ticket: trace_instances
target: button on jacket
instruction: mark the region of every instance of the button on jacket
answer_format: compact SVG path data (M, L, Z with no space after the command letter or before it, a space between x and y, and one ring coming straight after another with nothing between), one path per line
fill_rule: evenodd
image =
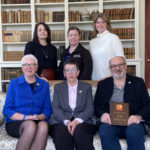
M36 82L34 86L34 87L33 91L30 86L25 80L24 75L21 76L10 81L7 92L5 103L3 110L3 112L6 122L10 122L14 120L8 119L16 113L24 114L25 115L44 114L46 118L47 123L52 112L50 101L49 84L45 81L36 77Z

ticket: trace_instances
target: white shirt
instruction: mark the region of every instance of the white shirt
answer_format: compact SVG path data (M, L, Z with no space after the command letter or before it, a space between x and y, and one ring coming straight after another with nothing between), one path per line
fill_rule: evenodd
M77 96L77 92L78 82L77 80L77 84L73 86L70 86L68 83L68 87L69 101L69 105L73 112L76 106ZM77 120L80 124L81 123L84 121L80 118L76 118L73 120ZM64 120L64 123L67 127L67 123L70 121L68 120Z
M99 79L107 77L111 75L109 68L109 61L112 57L119 56L124 56L123 48L121 42L118 37L118 36L112 33L111 33L107 30L106 29L103 33L99 34L97 34L97 37L91 40L90 43L90 51L93 61L93 65L92 80L99 80Z
M73 112L76 106L77 92L77 88L78 82L76 85L72 86L71 87L68 83L68 87L69 101L69 105L71 108Z

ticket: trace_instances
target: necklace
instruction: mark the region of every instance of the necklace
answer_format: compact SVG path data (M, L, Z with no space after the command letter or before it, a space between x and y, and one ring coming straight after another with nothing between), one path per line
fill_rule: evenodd
M40 45L40 48L45 56L46 58L47 60L48 58L48 52L45 51L47 50L44 50Z

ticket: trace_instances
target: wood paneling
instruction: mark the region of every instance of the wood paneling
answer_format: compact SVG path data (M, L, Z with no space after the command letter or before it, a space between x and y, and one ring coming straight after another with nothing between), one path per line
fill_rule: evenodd
M146 0L145 3L145 79L147 88L150 88L150 0Z

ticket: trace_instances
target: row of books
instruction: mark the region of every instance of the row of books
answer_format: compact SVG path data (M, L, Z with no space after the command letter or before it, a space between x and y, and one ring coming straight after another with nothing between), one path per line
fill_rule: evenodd
M8 30L10 31L4 30L3 29L2 35L3 33L2 38L3 36L3 42L24 42L31 41L31 31L16 31ZM118 35L120 39L134 39L134 28L114 28L113 27L112 32ZM64 41L65 39L65 31L63 30L52 30L51 33L51 37L52 41ZM89 40L93 38L94 36L94 32L89 30L81 30L81 40Z
M3 54L3 60L6 61L20 61L22 58L24 54L24 52L22 51L4 51ZM124 52L126 59L134 59L135 57L135 48L133 47L131 48L124 48ZM57 50L57 59L60 60L61 58L61 56L65 49L65 46L59 46Z
M3 60L6 61L20 61L24 55L24 52L22 51L4 51L3 54Z
M1 12L2 16L2 23L27 23L31 22L31 12L29 11L23 11L20 10L16 11L3 11ZM36 10L36 22L64 22L64 11L56 11L56 12L40 10ZM134 17L131 17L131 12L129 12L135 9L131 8L126 8L124 9L105 9L104 12L108 14L112 20L125 19L131 19ZM85 20L84 13L79 11L69 11L69 20L70 22L75 21L83 21ZM85 19L89 19L86 21L93 20L94 20L99 12L94 10L90 13L92 14L88 14L88 18ZM127 10L129 11L124 11Z
M16 11L3 11L1 12L2 18L2 23L30 23L31 21L31 11L26 11L18 10Z
M38 10L36 10L36 22L64 22L64 11L58 11L54 12L50 11Z
M1 0L1 4L21 4L30 3L30 0Z
M3 61L20 61L24 55L24 51L4 51L3 54ZM59 46L57 49L57 60L60 60L63 52L64 52L65 48L65 46Z
M69 2L82 2L89 1L93 1L93 0L69 0ZM99 0L95 0L94 1L98 1Z
M22 51L4 51L3 54L3 61L20 61L24 55L24 52ZM57 50L57 60L60 60L63 52L64 52L65 48L65 46L59 46Z
M51 40L54 41L65 41L65 31L63 30L51 30Z
M134 65L130 65L132 66L127 66L127 73L134 76L136 75L136 66Z
M64 0L40 0L40 3L55 3L60 2L64 2Z
M92 40L90 39L94 38L94 32L89 30L80 30L80 39L83 40Z
M131 48L124 48L124 52L126 59L135 59L135 48L133 47Z
M27 42L32 40L31 37L31 31L16 31L8 30L10 31L4 30L3 31L3 37L2 35L3 39L3 42ZM54 41L64 41L65 39L65 31L63 30L52 30L51 33L51 40Z
M61 57L65 49L65 46L59 46L59 48L57 50L57 60L61 60Z
M109 15L107 16L109 16L111 20L115 20L130 19L134 19L134 13L135 9L133 8L125 8L121 9L104 9L103 12L107 14Z
M26 42L31 41L31 36L32 38L31 33L32 35L31 31L16 31L18 30L14 31L15 30L11 31L13 30L6 31L8 30L3 30L2 32L2 36L3 42Z
M124 8L122 9L104 9L104 13L108 14L108 16L109 16L111 20L119 20L130 19L134 19L134 8ZM69 11L69 20L70 22L79 21L88 21L92 20L91 21L95 20L95 19L99 12L98 10L93 10L91 13L87 11L86 12L82 11L84 12L76 11ZM87 20L84 19L86 18Z
M83 10L83 12L77 11L69 11L69 22L81 21L88 21L92 20L93 21L95 19L99 12L97 9L96 11L94 10L90 13L87 11L85 15ZM85 19L86 17L86 20Z
M2 68L2 80L10 80L17 77L22 75L22 69L20 68Z
M8 88L9 83L2 83L2 91L6 93Z
M120 39L134 39L135 35L135 29L133 28L114 28L110 31L113 33L118 35Z

